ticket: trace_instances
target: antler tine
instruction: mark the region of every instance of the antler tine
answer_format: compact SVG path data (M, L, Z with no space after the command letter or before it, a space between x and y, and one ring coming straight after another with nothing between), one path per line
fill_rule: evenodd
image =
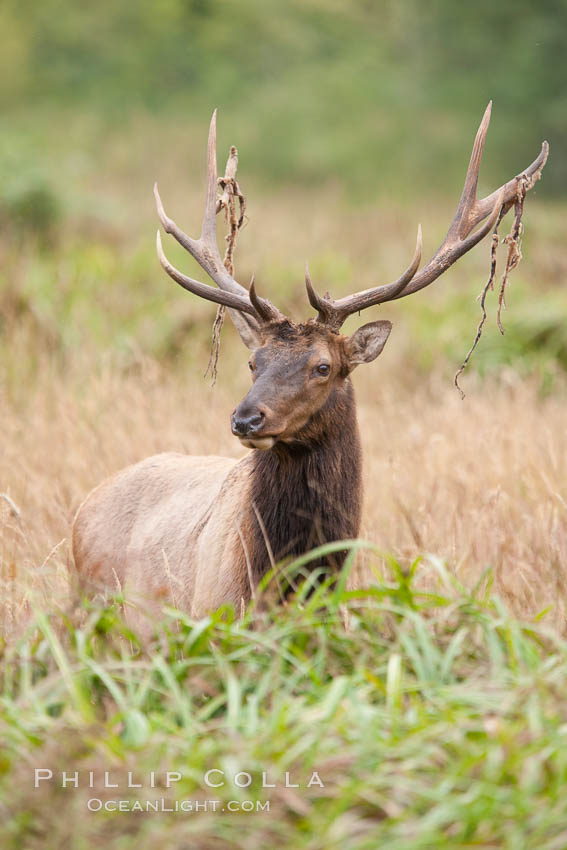
M255 276L252 275L249 288L249 299L256 312L264 322L268 322L277 320L283 318L283 314L268 301L257 295L255 285Z
M311 280L309 273L308 264L306 260L305 269L305 283L309 301L312 307L318 311L318 321L329 324L332 320L333 314L333 303L318 295L313 286Z
M395 282L359 292L354 295L339 299L336 303L340 310L347 311L346 316L363 309L399 297L416 273L421 261L422 251L422 229L420 223L417 230L416 246L411 263L401 276Z
M549 144L544 140L539 156L525 170L504 184L480 201L476 199L476 188L480 163L490 116L489 104L477 133L461 199L457 212L445 239L430 261L417 273L404 291L394 297L404 297L424 288L433 282L461 257L482 240L495 227L517 200L520 192L527 193L540 178L549 153ZM473 229L485 219L488 219L478 231Z
M481 161L483 155L486 137L491 118L492 104L492 99L487 106L475 138L463 189L455 217L448 232L448 236L461 238L463 234L463 224L467 224L472 210L476 202L476 194Z
M221 259L216 238L217 189L218 185L217 170L216 135L216 127L217 109L215 109L210 121L207 148L207 184L205 206L202 223L201 241L215 257L220 265Z
M246 345L252 346L261 322L283 317L281 313L269 302L255 295L255 304L253 304L245 287L238 283L226 269L219 253L216 236L217 192L216 131L216 120L217 110L215 109L210 122L207 149L207 186L201 234L198 241L190 237L166 214L156 182L154 192L158 216L165 231L173 236L192 256L218 286L218 290L208 285L196 281L177 270L166 258L158 235L158 256L165 271L178 283L186 289L209 300L229 307L231 318Z
M544 141L539 155L526 170L479 201L476 196L480 166L491 115L492 100L487 107L476 135L463 189L454 219L442 244L428 263L418 271L421 254L421 227L418 231L418 242L414 259L404 274L394 283L350 295L337 301L322 299L314 293L311 283L306 281L310 303L319 311L319 320L339 329L349 314L374 305L404 297L420 290L434 281L462 256L483 239L495 227L518 198L520 191L524 194L531 189L540 177L549 152L549 144ZM486 219L485 223L474 233L474 228Z
M163 268L170 277L188 291L205 299L255 316L256 310L249 299L234 293L224 291L195 280L182 273L171 264L165 255L162 247L160 230L157 230L156 241L156 247L159 260Z
M210 123L207 150L207 185L201 237L197 240L188 236L166 213L159 193L157 182L154 186L154 193L158 215L165 231L173 236L194 258L221 289L238 294L244 297L248 297L247 290L232 277L225 269L219 252L216 240L216 207L217 185L216 144L216 119L217 109L214 110Z
M505 190L504 204L506 213L513 204L517 196L518 179L524 179L526 192L530 190L540 178L549 154L549 143L543 140L540 152L535 160L519 175L515 177L483 199L476 201L475 207L470 216L471 229L485 218L492 209L501 190Z
M312 306L319 311L318 320L333 327L338 330L349 315L377 304L399 297L414 276L421 262L422 248L422 227L418 224L416 246L413 258L409 266L399 278L392 283L375 288L371 288L336 300L321 297L315 291L312 285L306 264L306 286L309 300Z

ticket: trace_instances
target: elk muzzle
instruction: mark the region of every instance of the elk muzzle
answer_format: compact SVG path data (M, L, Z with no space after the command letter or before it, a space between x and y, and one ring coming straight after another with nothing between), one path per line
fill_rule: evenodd
M266 425L266 417L265 413L261 408L251 404L245 399L235 410L231 417L231 429L233 434L239 438L246 447L266 450L271 449L275 442L275 437L268 435L262 435L262 431Z

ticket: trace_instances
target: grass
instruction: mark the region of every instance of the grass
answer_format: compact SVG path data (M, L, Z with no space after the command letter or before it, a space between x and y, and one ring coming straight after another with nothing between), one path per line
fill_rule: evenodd
M495 589L517 616L529 617L548 607L547 621L564 630L567 573L566 468L567 451L562 383L558 373L555 391L544 393L536 376L524 377L509 369L498 378L481 378L472 371L463 382L468 394L463 403L451 383L454 367L437 365L427 376L412 363L411 342L399 331L376 364L354 373L364 454L365 495L362 534L405 563L427 552L435 553L461 581L471 586L491 566ZM218 384L213 390L201 376L207 361L207 340L196 341L192 361L168 364L134 351L128 356L94 358L79 349L63 366L41 355L33 378L25 370L19 384L7 381L2 392L1 492L7 493L19 510L18 516L8 502L0 500L4 628L9 631L27 612L29 594L39 594L44 601L69 596L69 540L72 515L88 491L115 470L159 451L176 450L190 453L241 456L242 450L229 431L228 415L249 384L247 358L227 329ZM361 583L371 578L361 565L358 572ZM23 349L18 373L27 363Z
M143 648L125 626L115 605L103 608L86 604L72 615L36 611L20 639L4 651L1 705L1 839L3 848L86 848L101 840L111 847L219 848L261 848L272 842L283 848L460 848L471 847L560 850L566 843L567 804L563 790L567 775L565 697L567 647L557 633L536 622L522 624L508 615L503 603L479 588L469 592L433 558L417 568L429 574L436 589L426 594L415 585L416 564L409 570L390 560L388 574L368 590L348 591L342 581L334 590L324 586L308 599L237 620L229 609L194 623L181 612L170 611L158 628L154 644ZM87 800L162 800L172 809L176 801L218 800L223 811L140 813L87 812ZM228 804L269 800L269 810L227 812ZM63 771L79 771L80 788L60 787ZM53 770L53 778L33 787L35 767ZM210 768L225 771L210 778L227 784L211 790L203 780ZM249 787L239 788L232 778L241 770L253 777ZM119 790L102 788L105 769ZM128 770L143 788L128 790ZM167 788L166 771L182 775ZM262 788L263 771L276 788ZM95 771L94 789L87 788L89 770ZM323 784L307 785L314 770ZM285 772L299 788L285 788ZM151 770L156 772L156 788L149 788Z
M524 261L511 280L503 339L495 332L493 301L485 334L461 383L468 395L463 403L451 381L474 336L479 311L474 299L487 279L488 249L478 248L425 293L367 315L393 319L394 333L379 361L354 373L365 462L364 539L347 580L285 607L247 613L241 622L228 610L194 623L183 612L165 611L152 644L143 646L123 622L119 605L76 603L68 536L74 511L91 487L126 464L163 450L236 456L241 452L228 427L228 415L249 385L247 358L230 327L224 329L218 385L212 390L203 379L214 308L180 292L161 274L154 256L155 220L150 184L156 176L169 211L193 234L201 214L203 127L188 137L189 119L130 117L120 132L105 134L98 119L44 122L28 111L25 122L3 152L0 251L0 846L8 848L130 848L304 848L495 848L561 850L567 845L565 716L567 563L567 437L564 412L566 353L564 204L546 204L546 174L525 205ZM422 221L429 256L442 240L459 192L449 201L414 188L394 195L395 170L383 186L374 173L364 193L322 181L282 191L266 161L251 179L243 145L240 173L251 216L238 244L237 274L245 282L254 270L260 291L295 317L310 316L301 281L307 256L315 286L336 296L395 278L411 256L416 223ZM100 788L105 769L120 786L118 799L271 801L269 812L88 813L87 798L116 799L118 791ZM60 787L62 771L95 772L97 789ZM203 776L211 767L226 771L227 785L207 789ZM35 767L52 769L55 781L32 788ZM241 789L229 778L240 771L251 772L252 785ZM171 259L191 274L198 271L171 245ZM141 790L126 788L129 770L144 783ZM169 789L164 787L167 770L183 774ZM306 784L315 769L326 787ZM263 770L277 787L261 789ZM285 771L301 788L285 788ZM367 181L367 156L357 164Z

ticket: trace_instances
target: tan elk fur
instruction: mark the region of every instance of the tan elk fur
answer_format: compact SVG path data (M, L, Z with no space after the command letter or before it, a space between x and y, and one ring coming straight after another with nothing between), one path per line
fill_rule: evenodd
M123 591L129 600L158 609L161 603L167 602L198 617L223 603L233 603L239 611L241 600L250 598L249 582L238 532L242 520L240 506L247 487L249 459L240 462L220 457L194 457L173 453L165 453L146 459L119 472L92 492L81 506L74 524L73 555L83 583L87 589L113 588Z

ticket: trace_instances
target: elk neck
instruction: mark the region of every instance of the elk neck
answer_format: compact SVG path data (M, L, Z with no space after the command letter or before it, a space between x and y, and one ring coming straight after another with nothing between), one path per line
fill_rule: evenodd
M278 443L270 451L255 451L251 457L252 470L250 481L249 515L247 519L249 557L254 583L258 582L270 567L266 537L276 562L301 555L323 543L356 537L359 531L362 499L361 451L352 383L348 377L341 386L334 389L325 404L306 425L293 443ZM333 554L323 563L336 569L341 567L345 552ZM319 559L312 567L323 564ZM259 523L258 514L264 527Z

